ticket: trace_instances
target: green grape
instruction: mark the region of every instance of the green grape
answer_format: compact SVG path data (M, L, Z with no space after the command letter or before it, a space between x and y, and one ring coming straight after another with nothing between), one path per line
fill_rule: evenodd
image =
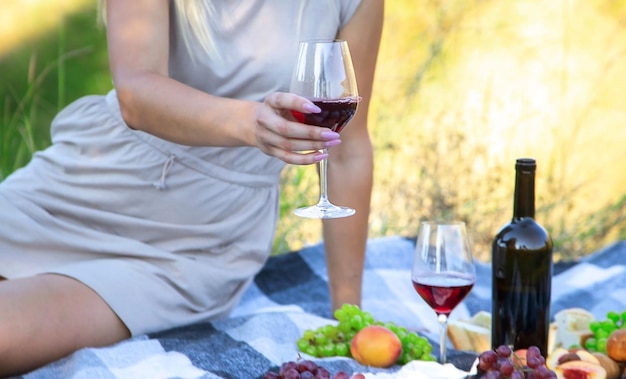
M595 335L597 339L603 338L607 338L610 334L611 333L605 330L606 329L601 328L596 331L594 335Z
M418 336L417 341L417 343L421 345L423 347L431 345L427 338L420 336ZM432 346L431 347L432 349Z
M327 325L322 327L321 332L323 334L330 340L332 340L336 339L337 333L338 332L337 328L333 325Z
M590 331L594 334L600 329L601 323L600 321L592 321L591 323L590 321L589 327Z
M322 356L319 354L317 347L312 345L308 345L305 349L301 350L305 353L311 356L318 357Z
M403 346L413 346L415 345L415 341L411 338L410 337L410 333L409 333L400 338L400 340Z
M356 333L357 332L352 331L351 332L346 334L345 339L346 342L351 342Z
M335 352L337 356L341 356L346 357L350 356L350 351L348 343L340 342L335 345Z
M342 308L344 308L346 313L349 319L352 315L354 315L361 312L358 306L351 304L347 304Z
M418 346L413 346L409 351L413 357L419 357L424 354L424 352L422 348Z
M307 329L309 330L305 330L305 331L303 334L303 338L309 340L310 340L314 339L315 335L315 331L311 329Z
M350 321L350 325L351 325L353 329L357 330L357 331L362 329L364 327L363 324L363 319L360 315L356 314L354 315L353 315Z
M327 357L331 357L336 355L335 345L331 343L328 343L320 347L320 352L322 356Z
M346 319L346 312L344 308L340 308L336 310L335 309L334 315L335 319L336 319L341 322L341 321Z
M606 353L607 338L601 338L597 340L597 343L596 347L597 351L601 352Z
M433 347L430 343L428 343L422 347L423 351L423 355L424 354L430 355L432 353Z
M585 343L585 347L588 351L606 353L606 342L609 336L616 330L622 328L626 328L626 311L619 313L615 311L608 311L605 320L595 320L590 323L589 328L593 335L593 337L587 339Z
M320 326L316 330L308 329L304 331L302 336L296 343L298 350L315 357L325 357L338 356L351 357L350 344L356 333L369 325L380 325L386 327L399 337L403 347L403 352L396 363L405 364L413 360L436 360L432 354L432 346L426 338L415 332L409 332L406 328L391 322L383 322L375 319L371 313L361 310L357 305L345 304L333 313L338 323Z
M616 324L612 321L610 319L602 322L601 327L601 328L609 334L613 332L616 328Z
M398 360L399 363L403 365L411 361L412 360L412 355L407 351L403 351Z
M340 322L337 326L338 330L342 332L343 333L349 333L352 329L352 327L350 323L346 322Z
M594 337L590 337L586 339L585 344L585 349L592 352L597 352L597 339Z
M406 328L400 327L394 332L401 340L408 334Z
M317 345L324 345L329 342L329 340L327 336L323 333L320 331L318 331L315 335L315 336L314 340Z
M300 351L304 351L310 344L309 340L303 337L297 340L297 346Z
M607 319L613 322L614 325L617 325L619 322L621 318L619 314L618 313L613 311L609 311L607 314Z

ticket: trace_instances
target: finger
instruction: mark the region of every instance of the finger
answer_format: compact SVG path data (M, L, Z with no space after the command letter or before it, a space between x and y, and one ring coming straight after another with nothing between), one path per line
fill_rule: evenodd
M265 103L275 109L297 111L303 113L317 113L321 112L321 109L306 98L291 93L281 92L276 92L269 95L265 98Z
M328 154L320 151L314 151L306 153L299 153L276 149L270 154L276 157L289 164L298 165L308 165L316 163L328 157Z
M309 133L305 132L297 133L298 127L296 127L293 132L288 132L280 134L268 128L262 129L258 129L257 134L257 138L261 144L282 150L293 152L299 152L325 149L342 144L338 134L327 129L320 134L323 136L330 136L331 140L325 137L321 140L312 139L308 138ZM314 129L326 129L324 128L314 127ZM306 126L301 124L295 124L299 126ZM315 134L320 130L314 130ZM298 138L298 136L304 136L304 138Z
M288 139L294 139L315 142L322 142L336 140L340 138L339 133L334 132L328 128L305 124L295 121L291 121L284 116L275 113L266 109L257 115L257 123L261 126L260 130L268 131L278 136ZM318 149L326 146L322 143L310 147L304 146L297 147L292 147L288 145L281 144L284 148L293 150ZM275 144L281 143L275 139L279 137L277 137L273 140Z

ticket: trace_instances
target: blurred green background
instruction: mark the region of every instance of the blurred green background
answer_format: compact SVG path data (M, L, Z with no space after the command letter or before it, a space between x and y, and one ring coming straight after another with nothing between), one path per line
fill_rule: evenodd
M478 259L488 260L491 237L511 218L515 159L519 157L537 158L537 218L554 236L556 259L577 258L626 237L626 78L626 0L390 0L386 2L385 24L371 113L371 133L375 148L375 184L370 221L370 238L392 235L414 236L421 219L457 219L467 222ZM111 88L104 31L97 26L96 1L79 0L3 1L0 21L0 180L28 162L33 152L48 146L50 121L63 106L83 95L105 93ZM281 215L274 246L274 254L295 250L321 240L320 222L292 216L293 208L316 200L318 184L313 167L287 167L282 178Z

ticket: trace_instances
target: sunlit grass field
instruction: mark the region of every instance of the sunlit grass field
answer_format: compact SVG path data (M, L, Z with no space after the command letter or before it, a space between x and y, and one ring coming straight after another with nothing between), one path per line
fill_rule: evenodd
M626 0L446 0L434 1L395 0L386 2L385 27L370 114L371 133L375 149L375 184L370 222L370 237L393 235L415 236L420 219L459 219L467 222L478 258L489 260L489 242L500 226L511 218L515 159L521 156L537 158L537 219L550 231L555 242L557 258L573 258L588 254L626 236L626 96ZM0 179L27 162L32 152L49 145L48 127L52 117L65 104L84 94L105 93L111 86L107 70L104 32L96 27L94 4L90 4L38 38L7 53L0 52L0 85L2 104L0 116ZM283 174L280 220L273 250L278 254L321 241L320 222L292 216L293 208L316 200L318 183L314 167L288 167Z

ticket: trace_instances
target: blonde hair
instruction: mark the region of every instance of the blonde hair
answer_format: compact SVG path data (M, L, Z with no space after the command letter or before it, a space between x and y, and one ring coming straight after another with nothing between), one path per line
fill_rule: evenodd
M204 50L210 54L215 54L216 52L213 36L207 23L204 13L206 9L210 16L215 13L212 0L173 0L176 11L177 19L187 48L190 50L192 36L196 38ZM98 0L98 21L100 25L106 26L106 0ZM211 22L215 17L208 17Z

